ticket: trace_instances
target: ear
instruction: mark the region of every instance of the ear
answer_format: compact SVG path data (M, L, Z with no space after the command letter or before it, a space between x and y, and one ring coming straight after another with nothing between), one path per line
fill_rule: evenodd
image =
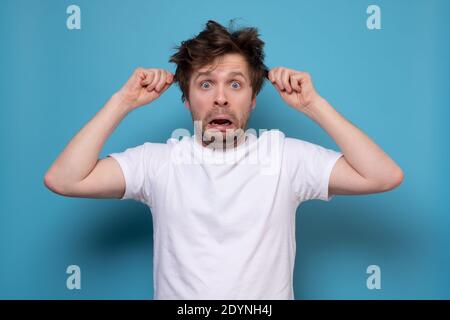
M256 106L256 95L252 98L251 109L253 110Z
M185 106L189 111L191 108L191 106L188 100L186 98L185 102Z

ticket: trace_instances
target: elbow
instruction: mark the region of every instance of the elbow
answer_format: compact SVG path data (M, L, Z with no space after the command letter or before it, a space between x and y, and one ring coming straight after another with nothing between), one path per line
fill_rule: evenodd
M46 187L53 192L60 195L64 195L62 189L57 182L57 179L49 172L47 172L44 176L43 182Z
M391 172L389 179L386 180L382 185L381 191L383 192L392 190L400 186L402 183L404 179L404 174L401 168L399 166L392 174Z
M49 172L47 172L44 176L43 182L44 184L49 190L54 191L55 189L54 179L53 178Z

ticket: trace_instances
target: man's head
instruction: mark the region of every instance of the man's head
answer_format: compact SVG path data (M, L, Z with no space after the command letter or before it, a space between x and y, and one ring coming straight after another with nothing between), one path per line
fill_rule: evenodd
M222 137L220 144L227 142L235 145L246 129L249 116L256 104L256 96L260 91L268 72L267 68L264 63L263 41L259 39L257 28L244 28L234 31L230 31L214 21L208 21L205 29L195 37L183 42L177 47L177 51L169 60L177 64L175 79L178 83L182 92L182 100L190 110L194 121L201 121L201 136L205 135L208 141L208 134L217 145L217 137Z

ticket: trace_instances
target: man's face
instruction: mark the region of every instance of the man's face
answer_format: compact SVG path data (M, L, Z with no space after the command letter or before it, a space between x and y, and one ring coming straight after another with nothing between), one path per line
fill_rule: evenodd
M238 144L244 136L244 132L251 112L254 108L256 104L256 97L252 97L252 90L248 65L245 59L242 55L233 53L224 55L218 58L211 64L198 69L193 72L190 79L189 94L189 101L186 99L186 105L191 112L193 121L200 121L202 143L206 146L212 142L217 146L229 147Z

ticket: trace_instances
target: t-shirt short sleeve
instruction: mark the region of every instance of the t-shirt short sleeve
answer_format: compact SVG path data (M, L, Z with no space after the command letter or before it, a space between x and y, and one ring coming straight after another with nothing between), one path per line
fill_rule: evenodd
M125 192L121 200L130 199L136 200L145 203L151 203L151 189L149 176L147 151L148 143L144 143L144 144L134 147L129 148L122 152L112 153L108 155L116 160L119 164L123 173L125 181Z
M285 164L287 167L287 171L291 180L293 190L297 201L301 202L314 199L318 199L326 201L330 201L334 196L328 194L329 182L330 176L333 168L338 159L344 154L334 150L325 148L319 145L298 139L290 138L285 138L284 150Z

